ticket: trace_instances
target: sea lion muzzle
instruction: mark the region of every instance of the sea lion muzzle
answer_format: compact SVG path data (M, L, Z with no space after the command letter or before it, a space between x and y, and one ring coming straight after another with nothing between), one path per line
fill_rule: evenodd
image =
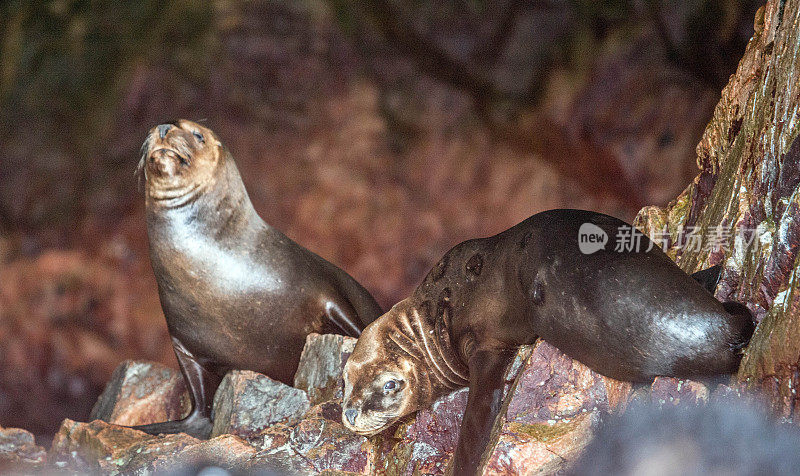
M189 161L173 150L164 148L160 148L151 153L147 164L148 170L155 175L166 177L173 176L177 174L181 166L189 166Z

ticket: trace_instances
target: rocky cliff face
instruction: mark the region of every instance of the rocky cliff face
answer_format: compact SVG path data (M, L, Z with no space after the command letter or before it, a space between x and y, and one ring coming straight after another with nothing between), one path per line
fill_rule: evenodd
M719 299L745 302L760 322L746 354L738 377L752 388L764 391L779 415L796 417L797 387L800 380L800 294L795 278L799 265L797 254L800 243L800 145L800 80L800 1L770 1L756 14L755 32L737 71L723 91L721 99L697 149L700 174L684 192L664 209L649 207L640 212L636 224L643 230L657 233L664 230L669 253L685 271L690 272L721 262L724 268L717 294ZM717 237L717 246L688 246L691 231L708 243Z
M562 469L577 458L605 414L623 412L631 401L646 401L659 406L681 404L701 405L710 400L746 400L761 392L775 414L797 421L797 385L800 378L800 292L797 279L800 238L800 110L800 0L770 0L755 18L756 33L723 95L697 149L700 173L690 186L666 208L647 207L638 214L636 226L655 237L687 273L721 262L724 270L716 293L720 299L745 302L760 322L737 377L720 385L659 377L651 386L639 387L602 377L543 342L521 350L514 366L507 373L506 397L481 466L483 474L543 474ZM457 391L370 440L348 432L340 423L342 387L341 371L355 341L344 337L311 335L293 388L252 372L231 372L216 396L214 437L204 442L185 435L152 436L114 424L139 424L181 416L187 409L183 385L176 372L155 364L128 361L119 368L94 409L92 423L64 422L47 455L26 432L10 429L0 430L0 468L39 469L49 467L78 471L143 472L211 464L244 471L259 469L302 474L444 474L453 450L466 399L466 390Z

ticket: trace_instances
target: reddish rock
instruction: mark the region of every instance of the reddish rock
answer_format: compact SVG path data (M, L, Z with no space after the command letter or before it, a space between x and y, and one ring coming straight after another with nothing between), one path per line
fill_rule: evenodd
M88 423L81 423L66 419L55 436L47 459L57 467L78 471L98 471L109 472L117 469L117 461L121 461L127 449L137 443L154 437L133 429L109 424L99 420Z
M215 395L213 411L214 417L212 437L224 434L233 434L246 438L255 436L268 427L276 423L294 424L298 422L310 407L309 400L304 391L289 386L252 371L231 371L225 376Z
M797 116L800 98L795 92L800 72L800 52L798 40L800 4L797 0L770 0L756 13L754 33L736 71L722 92L720 100L697 148L698 177L661 212L650 209L641 210L636 224L644 229L659 228L666 217L669 235L669 253L685 271L692 272L718 262L724 266L716 293L720 299L743 302L750 308L759 323L743 358L737 378L767 396L774 412L785 417L797 416L800 354L800 294L796 277L800 266L800 126ZM703 246L688 247L682 233L696 226L696 235L704 237ZM719 238L712 244L709 237Z
M98 420L90 423L81 423L65 420L53 443L48 458L54 467L82 473L88 472L115 473L148 473L198 465L213 465L231 469L245 469L253 467L253 459L257 450L235 435L225 435L208 440L199 440L184 434L152 436L136 430L106 423Z
M29 432L21 429L13 428L0 428L0 472L7 473L26 472L37 471L42 469L45 462L46 454L45 450L41 447L35 444L33 435Z
M251 439L251 443L261 449L255 460L259 464L263 464L286 471L293 471L305 474L316 474L325 470L344 471L361 474L373 474L371 462L373 452L366 438L352 433L341 424L341 406L334 402L327 402L312 408L298 424L292 426L284 425L276 425L269 428L256 438Z
M375 474L389 475L400 474L444 474L455 448L458 439L460 426L467 401L468 388L463 388L437 400L430 408L418 411L415 415L400 423L395 429L387 431L373 438L371 442L376 449Z
M124 361L113 373L111 379L92 410L89 419L96 419L120 425L139 425L179 419L186 415L190 409L190 403L183 378L180 372L157 363L137 361Z
M670 405L693 405L704 404L708 401L710 392L708 387L704 384L699 382L686 379L680 379L669 377L657 377L653 382L651 386L651 401L659 406Z
M258 437L250 439L250 443L260 450L256 455L253 461L254 467L267 467L279 471L283 474L304 475L318 474L313 464L294 449L291 438L292 429L284 424L276 424L265 430Z
M189 441L187 435L170 435L162 438L154 439L128 449L127 454L131 456L120 470L125 473L138 473L161 472L181 467L215 466L227 469L241 471L251 467L256 450L240 438L234 435L224 435L204 441L197 440Z
M540 472L551 472L561 468L564 463L572 460L587 443L601 414L613 411L624 406L632 390L631 383L617 381L597 374L578 362L571 359L546 342L540 341L535 346L530 357L520 373L504 402L503 408L492 432L492 442L481 463L484 474L498 474Z
M393 430L388 430L372 439L376 452L375 473L380 474L443 474L451 458L456 446L467 400L468 388L463 388L439 399L429 408L421 410L409 418L405 419ZM506 371L506 386L504 391L507 393L532 351L533 346L524 346L519 351L514 361Z
M328 334L322 335L314 333L307 336L305 345L294 380L294 387L306 391L311 404L315 405L330 400L341 400L343 396L343 383L342 374L344 365L351 354L357 339L340 335Z

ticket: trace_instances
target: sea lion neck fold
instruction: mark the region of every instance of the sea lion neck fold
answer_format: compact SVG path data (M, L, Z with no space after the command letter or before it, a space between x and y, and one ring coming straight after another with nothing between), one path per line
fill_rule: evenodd
M245 230L266 229L276 231L259 217L247 193L240 175L232 159L227 157L219 162L215 176L209 178L202 183L185 190L183 195L172 198L155 198L149 194L147 198L147 220L171 222L175 225L202 226L204 233L218 237L225 235L235 235ZM214 189L214 193L208 192Z
M403 339L397 344L423 362L431 374L444 389L453 390L462 387L468 383L468 370L452 347L445 323L442 317L437 318L432 315L433 310L427 301L416 305L410 300L397 305L397 314L398 330L402 329Z

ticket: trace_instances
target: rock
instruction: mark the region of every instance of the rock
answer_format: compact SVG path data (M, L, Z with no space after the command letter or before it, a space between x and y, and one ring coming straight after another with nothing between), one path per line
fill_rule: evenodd
M35 444L34 437L30 432L21 429L13 428L0 428L0 472L9 473L40 471L45 463L46 452L43 448Z
M653 382L651 386L651 401L658 406L671 405L675 406L680 405L695 405L704 404L708 401L710 392L707 386L700 382L684 379L680 379L669 377L657 377Z
M307 336L294 381L294 387L305 390L313 406L329 400L341 400L343 396L343 383L342 374L345 363L351 354L357 339L339 335L328 334L322 335L313 333Z
M298 422L310 407L308 397L304 391L288 386L253 371L231 371L224 378L214 397L213 410L214 419L211 437L225 434L234 434L244 438L253 437L266 428L276 423L285 423L290 425Z
M467 400L468 388L463 388L437 400L430 408L418 411L415 416L400 424L393 430L372 439L376 449L376 474L388 475L401 474L444 474L456 446L459 434L459 430Z
M590 370L582 364L568 357L546 342L538 341L505 400L500 414L493 429L490 444L480 466L484 474L510 474L551 473L563 467L565 463L574 459L588 442L602 414L624 408L632 389L631 383L617 381L600 375Z
M89 423L81 423L65 420L55 438L48 457L55 467L82 473L148 473L171 470L180 467L211 465L234 470L270 469L255 462L256 449L235 435L226 435L202 441L182 433L178 434L154 436L132 429L109 424L99 420Z
M662 228L665 216L669 237L667 251L686 272L693 272L712 264L722 263L723 269L715 295L722 300L733 300L746 303L759 323L744 356L737 378L767 396L774 412L785 417L800 418L798 364L800 356L800 280L795 279L800 269L800 127L797 117L800 99L795 90L800 74L800 20L800 0L769 0L756 15L755 32L734 74L722 92L720 100L697 148L699 174L681 195L660 212L649 208L642 210L635 223L642 229ZM689 246L686 237L688 231L705 238L701 246ZM713 244L708 237L717 237Z
M116 367L127 357L140 356L154 360L173 359L151 273L139 268L140 264L149 268L146 258L132 262L125 258L116 258L103 253L68 251L48 251L36 256L19 258L0 266L0 407L0 422L10 427L21 427L32 432L39 441L50 441L65 417L86 420Z
M387 431L373 439L376 454L375 467L376 474L443 474L451 458L456 446L468 396L468 388L462 388L437 400L430 408L421 410L398 425L391 433ZM504 391L507 393L532 351L533 346L524 346L519 351L514 361L506 371L506 386Z
M109 424L100 420L96 420L90 423L81 423L66 419L55 436L49 453L48 458L56 467L69 469L74 471L109 472L117 468L116 462L121 461L125 454L125 450L135 444L154 437L133 429Z
M127 473L142 473L171 470L178 466L194 466L205 465L240 471L251 468L253 458L257 451L240 438L234 435L224 435L204 441L197 440L189 441L187 436L181 434L150 440L143 444L132 447L126 452L130 457L120 471Z
M284 471L305 474L317 474L323 471L343 471L359 474L373 474L371 462L373 451L366 438L352 433L341 424L341 406L335 402L328 402L313 407L300 422L292 426L280 424L268 428L257 438L250 442L261 449L254 461Z
M116 368L108 384L91 411L90 419L97 419L120 425L139 425L179 419L186 415L190 409L190 402L183 378L180 372L157 363L137 361L125 361Z
M254 459L258 464L271 467L283 474L304 475L317 474L314 465L295 450L292 444L292 428L283 424L276 424L265 430L257 437L249 439L250 443L259 450Z

